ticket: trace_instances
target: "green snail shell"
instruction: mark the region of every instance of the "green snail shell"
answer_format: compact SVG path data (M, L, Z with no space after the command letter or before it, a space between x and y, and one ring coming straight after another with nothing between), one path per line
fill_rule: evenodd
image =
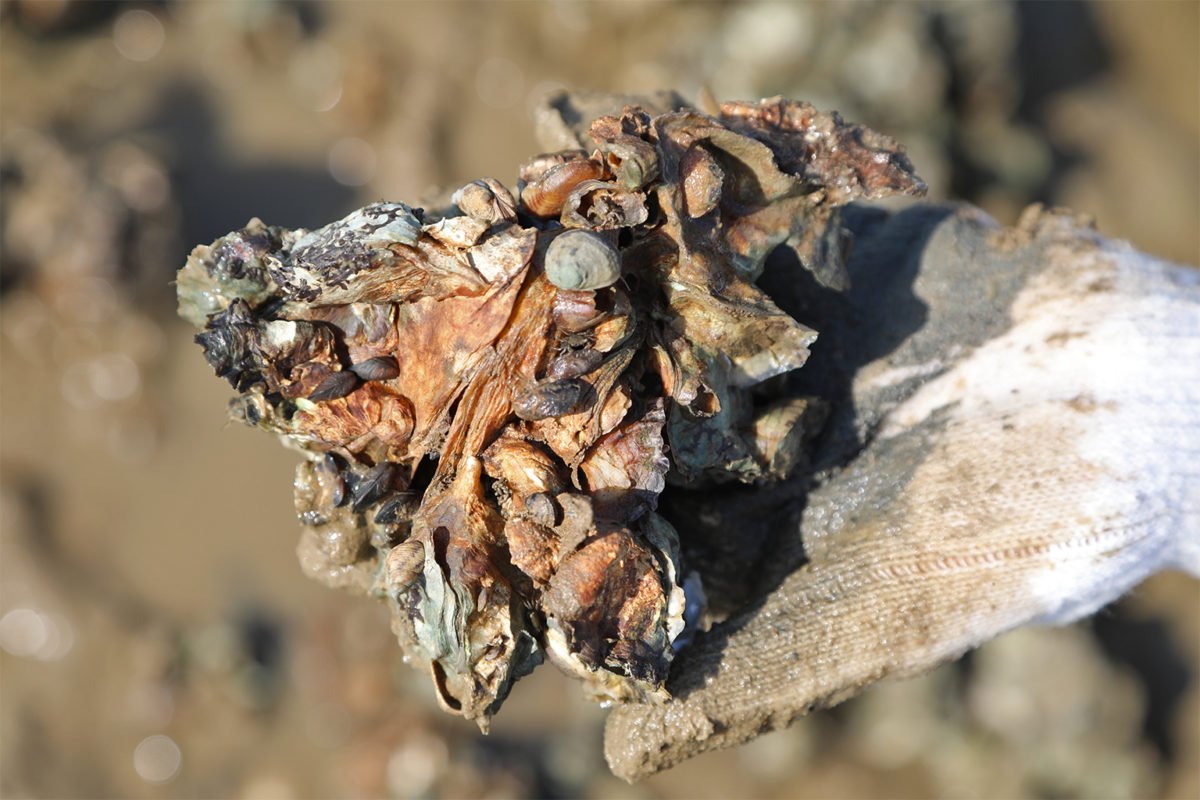
M603 237L589 231L574 229L562 233L550 243L545 256L545 271L550 282L560 289L571 290L594 290L612 286L620 276L620 259L616 248Z

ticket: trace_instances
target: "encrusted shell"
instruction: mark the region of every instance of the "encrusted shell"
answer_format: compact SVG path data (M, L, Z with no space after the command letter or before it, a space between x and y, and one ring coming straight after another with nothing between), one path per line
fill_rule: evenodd
M389 594L394 597L402 593L412 585L420 574L424 565L424 548L420 541L408 540L397 545L388 552L385 561L385 579Z
M635 227L647 221L649 213L641 193L630 191L615 183L598 180L588 180L580 183L573 188L562 205L560 220L565 227L598 230Z
M571 290L594 290L612 286L620 276L620 259L616 249L606 238L584 230L569 230L553 240L547 249L545 257L545 271L550 282L560 289Z
M687 151L681 162L680 169L682 180L685 208L690 218L698 218L707 214L717 207L720 201L724 178L724 172L712 153L698 144Z
M603 155L610 169L625 188L632 190L640 189L659 176L659 168L657 154L653 145L632 136L624 136L610 142L601 142L598 148Z
M516 203L511 193L499 182L490 177L473 181L458 189L452 196L452 202L469 217L491 224L506 221L514 221L516 217Z
M355 512L360 512L377 503L389 494L394 481L396 470L395 465L389 462L384 462L373 467L362 476L358 478L352 489L352 507Z
M696 591L683 589L677 533L654 510L667 477L694 492L731 481L766 482L808 468L808 438L820 428L820 407L775 382L762 393L754 386L804 365L815 333L781 310L754 282L768 253L785 242L824 286L844 271L840 206L851 199L921 188L894 142L801 104L773 100L724 106L711 117L686 108L656 116L636 107L594 121L586 133L598 148L539 155L520 168L519 199L492 178L468 183L453 195L462 215L429 214L399 203L376 203L312 232L252 224L193 252L179 281L184 314L204 330L197 337L212 368L243 396L234 410L245 421L281 436L308 455L295 480L296 510L305 526L299 553L303 569L324 582L386 598L397 637L410 658L430 670L442 707L486 725L516 681L545 656L584 680L597 697L612 701L658 701ZM581 123L586 117L568 98L559 109Z

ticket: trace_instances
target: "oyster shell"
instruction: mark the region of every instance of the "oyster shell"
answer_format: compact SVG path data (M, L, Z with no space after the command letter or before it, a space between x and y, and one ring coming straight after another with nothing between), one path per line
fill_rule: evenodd
M375 203L317 231L286 230L257 221L193 252L179 275L180 314L204 329L196 338L213 369L239 392L235 416L281 436L309 457L296 476L297 512L305 528L299 552L306 571L329 584L367 591L389 604L400 646L429 672L443 707L486 726L516 681L546 657L583 681L598 700L641 701L664 697L667 671L703 591L681 562L679 535L656 507L668 480L691 486L784 479L799 462L816 417L804 399L763 392L764 381L802 367L817 333L787 315L754 282L772 249L789 246L822 284L846 285L838 207L852 199L924 190L895 142L805 104L778 99L723 105L715 117L687 109L654 116L636 106L593 122L588 132L597 149L539 156L521 169L518 199L493 178L467 184L454 197L464 215L434 220L401 203ZM566 246L576 240L589 246L590 262Z

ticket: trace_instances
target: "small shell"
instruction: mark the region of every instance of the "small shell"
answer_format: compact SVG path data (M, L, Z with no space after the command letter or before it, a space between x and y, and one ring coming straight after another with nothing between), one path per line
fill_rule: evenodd
M560 220L565 227L595 230L607 230L639 226L647 220L649 213L641 193L630 191L615 183L597 180L587 180L576 185L567 196L563 204Z
M545 271L550 282L560 289L571 290L594 290L610 286L620 278L620 258L616 248L606 239L589 231L574 229L560 234L550 243L545 255Z
M361 512L385 497L390 493L395 475L395 465L389 462L383 462L370 469L354 483L352 491L352 511Z
M724 171L711 153L701 145L694 145L684 156L680 165L680 172L682 176L683 190L686 211L691 218L699 218L711 212L720 202L724 179Z
M318 507L331 509L342 505L345 498L345 485L338 462L332 454L326 453L313 467L313 474L317 481L318 491L315 499Z
M393 495L387 500L381 504L373 520L377 525L394 525L409 521L416 512L419 502L412 493L402 492Z
M452 202L469 217L491 224L506 221L514 221L516 217L516 203L511 193L499 182L490 177L473 181L456 190L452 196Z
M359 381L357 376L353 373L348 371L340 371L331 373L321 381L307 399L314 402L334 400L350 394L357 386Z
M561 211L564 203L572 190L584 181L600 179L604 172L603 166L595 161L580 159L565 162L552 167L541 177L525 186L520 193L522 205L533 215L544 218L557 217Z
M544 153L535 156L521 165L518 170L519 186L535 183L547 174L553 168L570 161L587 160L589 156L587 151L580 149L574 149Z
M464 215L445 218L423 227L422 231L440 243L450 248L465 250L470 248L480 242L490 229L490 223L468 216Z
M555 326L566 333L575 334L592 328L605 318L605 312L598 308L596 293L591 291L573 291L561 289L556 292L552 313Z
M385 560L385 573L388 592L391 596L395 597L409 588L423 571L424 563L424 547L420 541L410 540L394 546L388 553Z
M527 497L525 501L526 514L531 521L546 527L553 527L561 522L561 509L549 493L539 492Z
M609 353L626 340L633 329L632 318L627 315L613 314L592 328L590 332L593 341L592 346L598 353Z
M228 413L230 418L251 426L257 426L264 420L269 420L272 413L271 406L260 391L255 391L235 397L229 402Z
M578 379L567 379L540 383L514 400L513 407L516 414L519 418L530 421L563 416L583 410L589 402L595 402L595 390L585 381Z
M590 372L602 362L603 358L602 354L591 348L569 350L557 356L548 366L545 375L546 379L557 380L575 378Z
M759 461L771 479L786 478L803 459L805 439L811 437L823 418L823 410L819 404L808 398L800 397L777 402L758 415L751 430L752 443Z
M391 380L399 375L399 367L395 358L390 356L378 356L351 366L350 370L364 381Z
M638 190L656 178L659 173L657 153L652 145L636 137L625 135L617 138L610 142L601 142L598 148L605 158L610 170L628 190Z
M370 544L380 551L386 551L396 544L408 538L411 532L412 520L419 506L419 498L415 493L399 492L391 495L380 503L374 517L370 519L367 527L370 532Z

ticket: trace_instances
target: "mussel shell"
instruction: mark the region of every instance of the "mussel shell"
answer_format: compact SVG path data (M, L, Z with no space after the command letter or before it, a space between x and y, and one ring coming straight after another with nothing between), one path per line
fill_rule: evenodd
M395 474L395 465L389 462L383 462L370 469L355 482L352 489L352 511L360 512L380 501L392 491Z
M409 521L419 506L419 498L412 493L402 492L394 494L381 504L373 519L376 524L383 525L394 525Z
M550 363L546 371L545 378L552 380L557 380L573 378L589 373L603 361L603 354L591 348L582 348L569 350L556 356Z
M558 216L570 192L582 182L602 178L605 170L600 163L587 159L576 159L554 165L535 181L528 184L521 190L520 199L525 209L535 216L546 218Z
M391 356L378 356L351 366L350 371L356 375L364 381L370 381L389 380L395 378L399 375L399 367L396 359Z
M519 418L530 421L563 416L580 411L595 401L595 390L588 382L578 379L543 381L515 399L513 403L514 412Z
M334 400L348 395L358 386L359 380L354 373L347 371L338 371L330 374L322 380L308 397L309 400L316 402Z

